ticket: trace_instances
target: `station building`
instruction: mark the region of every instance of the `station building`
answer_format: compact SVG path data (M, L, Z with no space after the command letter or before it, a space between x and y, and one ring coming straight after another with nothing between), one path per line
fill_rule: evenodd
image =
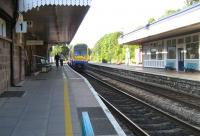
M11 86L20 86L20 82L24 80L26 75L30 75L35 72L39 71L37 65L42 63L42 59L48 59L50 50L52 45L59 44L66 44L70 43L83 19L87 12L90 6L91 0L61 0L63 1L53 0L0 0L0 94L5 91ZM24 24L20 24L22 31L18 33L17 26L20 22ZM26 26L26 31L24 31L24 26Z
M182 10L174 14L154 22L138 29L132 31L123 35L119 39L119 44L125 44L129 43L134 44L138 44L142 45L143 63L143 67L161 68L165 68L169 66L178 71L184 71L187 67L191 67L199 71L200 69L200 4L197 4Z
M17 0L1 0L0 3L0 93L8 88L11 84L14 85L16 84L25 78L24 61L24 47L22 42L23 36L22 34L17 34L15 31L15 24L17 20L16 19L18 15L17 8Z

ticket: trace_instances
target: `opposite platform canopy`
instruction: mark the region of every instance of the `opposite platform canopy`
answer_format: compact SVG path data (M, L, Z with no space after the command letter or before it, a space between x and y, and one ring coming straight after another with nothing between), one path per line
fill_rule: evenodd
M90 6L91 0L19 0L19 10L23 15L24 21L32 22L30 23L32 24L28 27L28 31L25 35L27 40L41 40L45 43L53 45L53 44L66 43L70 43L88 10Z

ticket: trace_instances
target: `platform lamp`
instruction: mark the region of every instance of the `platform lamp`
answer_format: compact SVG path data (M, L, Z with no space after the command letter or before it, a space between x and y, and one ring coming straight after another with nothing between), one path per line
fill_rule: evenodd
M109 53L110 65L111 63L112 58L111 55L111 37L109 40Z

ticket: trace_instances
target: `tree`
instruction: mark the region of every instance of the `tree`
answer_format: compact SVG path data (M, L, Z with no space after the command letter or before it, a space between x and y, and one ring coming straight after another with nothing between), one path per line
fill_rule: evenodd
M175 10L169 9L170 10L166 10L164 14L164 15L161 16L161 18L163 18L171 15L177 12L178 10L179 12L179 9Z
M97 62L104 62L104 63L108 62L120 64L120 63L124 63L125 59L126 47L130 47L129 48L131 51L132 55L131 55L134 60L134 48L139 48L136 45L131 47L132 46L126 45L119 45L118 40L118 39L122 34L119 32L115 32L113 33L107 34L103 36L103 37L99 39L92 50L92 61Z
M55 56L57 54L63 54L63 55L66 59L69 53L69 47L64 45L56 45L52 48L52 52L51 50L50 56Z
M148 23L149 24L153 23L155 20L156 22L155 18L149 18Z
M190 6L196 3L200 2L200 0L185 0L186 6Z

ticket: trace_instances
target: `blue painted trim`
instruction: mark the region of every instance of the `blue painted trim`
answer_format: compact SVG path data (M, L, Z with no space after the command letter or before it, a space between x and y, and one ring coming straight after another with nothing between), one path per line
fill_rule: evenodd
M94 132L89 118L88 112L82 112L82 136L94 136Z
M173 17L177 17L176 16L181 14L184 13L186 14L190 12L189 11L195 10L196 8L196 10L200 9L200 3L196 4L193 4L195 5L186 8L175 13L171 15L158 20L150 24L148 24L144 26L134 30L128 33L121 36L123 39L123 36L125 36L131 33L138 31L142 29L145 29L151 26L152 25L153 25L164 20L166 20Z

